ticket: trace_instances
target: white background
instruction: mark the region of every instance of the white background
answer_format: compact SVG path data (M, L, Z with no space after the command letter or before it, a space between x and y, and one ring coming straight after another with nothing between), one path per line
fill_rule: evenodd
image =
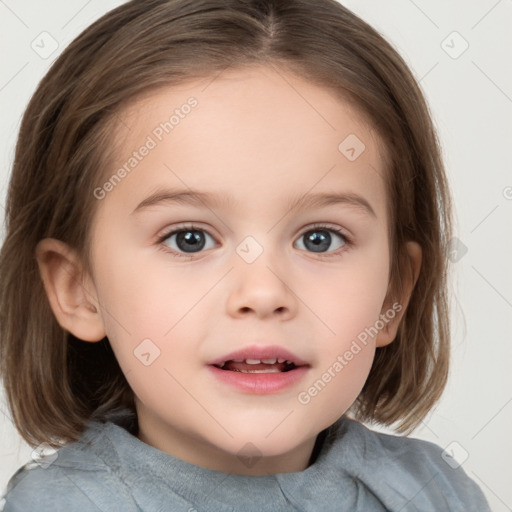
M440 404L413 436L435 442L444 448L451 444L455 458L464 459L463 468L481 487L495 512L512 510L512 338L512 155L510 150L512 139L512 0L444 0L342 0L345 4L387 37L410 65L426 94L441 138L458 218L456 237L468 250L453 266L453 357L450 381ZM0 0L1 71L0 76L0 202L3 206L19 123L25 107L38 82L64 47L85 28L104 13L123 2L112 0L56 0L41 2L34 0ZM0 399L0 492L16 468L30 459L31 450L13 428L5 402ZM59 43L56 51L44 60L31 46L45 30Z

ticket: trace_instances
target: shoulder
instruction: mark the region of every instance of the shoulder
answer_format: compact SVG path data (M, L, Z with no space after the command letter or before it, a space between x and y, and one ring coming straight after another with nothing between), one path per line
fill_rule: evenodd
M342 435L351 441L352 455L365 463L356 463L358 476L380 494L386 497L390 503L409 503L411 510L443 510L467 512L473 511L484 512L490 510L486 500L479 486L467 475L461 465L446 451L435 443L413 438L376 432L356 421L348 419L341 424Z
M116 471L119 460L114 448L109 445L108 437L103 433L104 425L95 423L90 425L79 441L63 446L53 456L28 463L19 469L10 479L4 497L3 512L23 512L36 509L41 512L67 512L77 510L81 512L95 512L107 510L121 510L129 512L138 510L130 496L129 491ZM2 501L0 501L0 510L2 510Z

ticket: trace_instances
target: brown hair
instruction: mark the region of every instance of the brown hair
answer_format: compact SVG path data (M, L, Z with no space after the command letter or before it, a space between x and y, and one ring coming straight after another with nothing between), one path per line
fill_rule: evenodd
M90 229L97 202L92 193L111 157L112 130L124 105L150 90L216 75L225 69L255 64L273 65L351 98L366 115L386 145L388 156L387 184L391 248L390 293L399 297L402 276L410 270L404 242L416 240L423 250L422 269L394 342L377 351L367 382L352 409L358 419L393 425L399 432L411 431L439 399L447 379L449 352L449 327L445 252L451 229L451 210L449 193L435 131L421 90L401 57L375 30L334 0L133 0L113 10L91 25L62 52L38 87L24 114L18 139L6 207L6 236L0 255L0 367L13 419L22 437L31 444L76 441L88 421L128 407L134 414L133 395L106 338L98 343L84 343L60 327L53 314L40 277L34 248L42 238L53 237L70 245L82 256L85 272L90 272Z

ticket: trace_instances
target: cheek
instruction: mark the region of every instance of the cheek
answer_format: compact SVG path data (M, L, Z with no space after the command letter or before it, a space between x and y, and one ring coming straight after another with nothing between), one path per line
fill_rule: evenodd
M115 329L117 324L123 319L127 331L140 333L148 326L152 326L151 330L141 334L161 336L181 317L199 301L206 282L195 278L192 271L181 265L170 262L163 253L154 247L140 248L122 244L122 240L116 241L112 238L112 243L96 255L98 282L97 286L101 300L109 310L106 320L109 326Z
M341 350L328 359L326 364L319 369L298 393L297 399L299 410L305 417L317 418L316 430L321 430L332 424L350 408L360 393L370 371L374 355L374 346L369 344L354 343L346 347L347 350Z
M121 258L122 251L111 250L103 255L101 270L98 274L100 297L104 307L102 311L107 335L117 360L130 386L140 400L158 410L162 405L162 390L166 390L167 396L172 396L173 402L182 412L191 407L190 398L178 383L187 381L191 368L179 363L181 361L197 361L197 340L205 337L200 316L202 309L198 306L202 297L212 285L209 281L195 278L193 272L180 271L181 267L166 265L162 256L155 258ZM163 264L155 264L155 259L159 259Z
M188 358L183 352L187 350L193 350L197 339L205 339L207 332L205 307L212 302L210 297L205 301L205 296L220 278L213 272L201 272L195 267L169 262L164 254L153 248L143 251L136 251L132 248L124 248L119 244L112 243L108 249L97 253L97 287L105 329L117 359L126 374L132 369L137 370L134 374L140 374L140 364L135 355L142 341L148 339L157 347L150 350L158 353L158 359L151 368L156 368L161 364L170 368L174 366L177 358Z
M330 270L324 275L316 275L317 286L310 286L311 291L308 295L312 309L316 307L323 326L318 331L317 345L321 347L318 363L309 381L305 384L297 398L298 402L309 414L322 419L326 427L350 407L360 393L370 371L375 352L375 330L386 294L388 282L388 269L387 246L383 237L381 244L375 244L373 251L355 253L349 264L339 267L336 271ZM303 287L308 286L307 279L304 278Z
M371 368L375 353L375 326L380 314L387 287L387 277L385 265L357 267L350 272L340 272L327 281L324 288L328 292L311 299L319 307L320 317L324 325L319 328L316 340L319 357L310 379L304 385L297 397L297 401L307 414L318 418L325 428L346 412L360 394Z
M320 271L316 268L305 269L298 281L301 285L296 288L302 290L307 305L315 311L324 324L324 333L333 346L357 336L361 330L373 324L378 318L388 289L388 258L383 256L387 250L384 243L382 250L369 251L349 254L344 263L336 266L326 266Z

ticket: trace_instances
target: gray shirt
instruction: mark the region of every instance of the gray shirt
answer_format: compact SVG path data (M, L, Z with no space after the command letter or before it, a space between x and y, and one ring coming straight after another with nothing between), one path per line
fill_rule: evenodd
M455 461L446 455L440 447L430 442L374 432L358 422L342 417L319 437L316 456L308 468L300 472L252 476L236 475L208 469L178 459L141 441L124 428L111 422L89 422L80 440L59 449L54 460L30 464L21 468L10 480L3 512L108 512L161 512L165 511L194 512L335 511L394 511L399 512L436 511L485 512L490 510L482 492Z

